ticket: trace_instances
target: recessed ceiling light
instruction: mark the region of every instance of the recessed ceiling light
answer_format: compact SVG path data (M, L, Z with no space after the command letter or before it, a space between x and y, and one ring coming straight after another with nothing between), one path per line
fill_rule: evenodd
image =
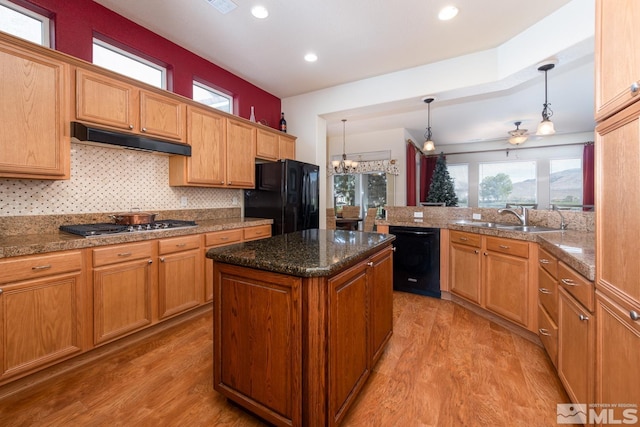
M458 13L458 9L454 6L447 6L440 10L438 17L439 19L444 21L449 20L455 17Z
M252 15L257 18L259 19L263 19L267 18L269 14L268 10L264 6L258 5L259 6L254 6L251 10Z
M318 58L316 54L314 53L307 53L304 57L305 61L310 62L316 62Z

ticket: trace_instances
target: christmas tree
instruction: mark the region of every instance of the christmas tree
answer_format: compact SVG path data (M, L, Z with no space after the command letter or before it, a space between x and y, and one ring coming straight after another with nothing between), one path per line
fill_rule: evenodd
M436 162L436 166L434 172L427 199L427 202L434 203L446 203L446 206L458 206L458 199L455 192L454 183L453 179L449 175L444 154L441 153Z

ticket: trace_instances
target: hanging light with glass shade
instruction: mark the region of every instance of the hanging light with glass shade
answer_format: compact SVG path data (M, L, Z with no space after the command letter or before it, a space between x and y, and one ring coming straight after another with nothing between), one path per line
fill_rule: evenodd
M428 126L426 131L424 135L425 139L423 146L423 151L428 152L435 151L435 145L432 139L432 134L430 122L430 104L436 99L433 97L426 97L422 100L428 105Z
M516 129L508 132L510 136L508 142L513 145L519 145L525 142L528 138L527 129L520 129L519 126L523 123L520 121L514 122Z
M344 174L355 173L358 165L357 161L348 160L346 154L346 139L345 137L346 119L342 119L343 125L343 147L342 160L336 160L332 161L332 165L336 174Z
M542 120L538 126L537 129L536 135L551 135L555 133L554 125L550 118L553 114L553 112L550 108L550 104L547 98L547 72L555 67L555 64L552 62L542 64L542 65L538 67L538 71L544 72L545 78L545 100L543 105L542 116Z

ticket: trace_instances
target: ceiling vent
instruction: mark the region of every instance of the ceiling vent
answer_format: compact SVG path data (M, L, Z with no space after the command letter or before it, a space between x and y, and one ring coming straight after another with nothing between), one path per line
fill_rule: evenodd
M233 1L229 0L206 0L207 2L222 14L226 14L230 12L236 8L238 6Z

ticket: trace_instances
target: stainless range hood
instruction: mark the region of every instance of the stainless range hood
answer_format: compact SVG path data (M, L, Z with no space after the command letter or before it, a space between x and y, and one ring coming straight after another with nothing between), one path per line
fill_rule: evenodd
M191 156L191 148L189 145L148 138L136 135L116 132L88 126L79 122L71 122L71 137L81 141L95 142L120 146L126 148L147 151L158 152L177 155Z

